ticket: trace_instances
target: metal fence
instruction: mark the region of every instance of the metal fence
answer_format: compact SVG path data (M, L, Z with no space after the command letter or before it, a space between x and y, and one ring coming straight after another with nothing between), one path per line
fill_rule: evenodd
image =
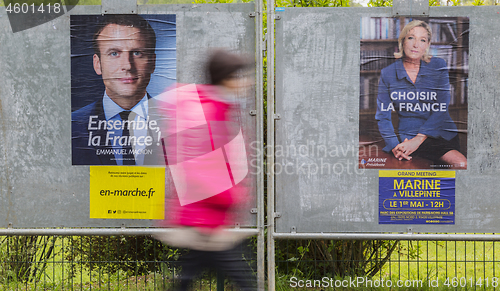
M480 290L494 290L499 288L500 257L500 243L493 241L426 241L404 240L294 240L276 240L276 290L332 290L336 288L347 290L368 290L375 288L403 290L437 289ZM182 270L179 259L188 251L166 246L148 236L4 236L0 237L0 290L174 290ZM239 290L229 281L224 279L223 275L208 271L194 283L193 290ZM242 251L245 259L256 272L256 239L250 239L243 244Z
M385 290L419 290L423 289L452 290L495 290L499 288L500 262L498 254L500 246L498 242L490 241L413 241L409 240L387 241L374 240L370 241L359 241L345 240L341 241L313 240L284 240L277 244L277 256L276 261L277 269L276 290L289 290L293 288L311 287L315 290L333 290L337 288L348 290L367 290L378 288ZM296 251L284 253L281 248ZM364 251L362 256L358 251Z
M183 249L171 248L148 236L37 236L8 236L0 237L0 290L171 290L176 287L179 282L178 278L182 270L180 259L188 251ZM232 283L224 280L224 276L211 271L204 274L193 284L193 290L234 290ZM250 240L245 242L240 246L244 258L256 272L256 244Z

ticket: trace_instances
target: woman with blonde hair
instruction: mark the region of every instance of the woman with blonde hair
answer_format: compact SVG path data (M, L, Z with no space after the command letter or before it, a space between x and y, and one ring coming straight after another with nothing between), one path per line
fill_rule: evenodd
M448 108L450 100L450 86L447 65L443 59L433 57L429 54L430 44L432 34L430 26L425 21L415 20L407 24L402 30L398 39L399 52L394 54L397 60L392 64L382 70L378 89L376 118L380 132L385 142L384 151L393 153L395 158L402 160L411 160L413 156L418 156L440 163L448 164L453 168L467 168L467 159L460 151L456 125L449 115ZM391 111L397 111L399 119L398 131L399 137L395 132L391 118Z

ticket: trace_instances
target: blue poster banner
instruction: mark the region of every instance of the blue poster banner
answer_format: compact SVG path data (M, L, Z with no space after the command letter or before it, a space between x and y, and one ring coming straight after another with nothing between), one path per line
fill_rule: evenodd
M379 173L379 224L455 224L455 171L413 171L391 170L381 170Z

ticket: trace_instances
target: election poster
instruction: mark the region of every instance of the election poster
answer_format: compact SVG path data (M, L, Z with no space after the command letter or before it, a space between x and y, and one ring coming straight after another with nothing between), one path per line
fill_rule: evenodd
M126 167L106 166L90 166L90 218L107 219L164 219L165 197L165 169L162 167L138 167L130 166Z
M455 171L412 171L390 170L381 170L379 173L379 224L455 224Z
M176 82L176 15L129 15L125 14L115 15L71 15L71 77L72 165L117 165L121 166L140 165L164 165L162 125L160 110L162 104L155 98Z
M366 169L395 169L462 170L467 169L467 125L468 103L469 21L467 17L437 17L425 18L403 17L392 18L376 17L362 17L360 33L360 91L359 114L359 167Z

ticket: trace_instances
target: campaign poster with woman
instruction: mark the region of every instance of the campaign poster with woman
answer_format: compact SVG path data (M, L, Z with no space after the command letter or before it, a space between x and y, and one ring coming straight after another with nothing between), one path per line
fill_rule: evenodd
M467 169L467 110L469 35L469 20L465 17L414 18L406 17L389 18L377 17L363 17L361 21L360 38L360 111L359 134L359 167L369 169L451 169L456 170Z

